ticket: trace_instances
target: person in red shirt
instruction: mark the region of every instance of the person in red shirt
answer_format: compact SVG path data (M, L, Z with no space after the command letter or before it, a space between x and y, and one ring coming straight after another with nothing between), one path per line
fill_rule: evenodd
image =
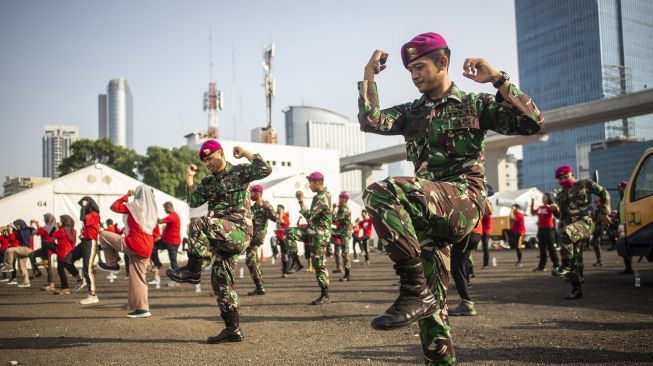
M491 232L493 208L492 204L488 201L486 201L486 208L481 219L482 231L482 237L481 237L483 253L483 264L482 269L488 268L489 262L489 241ZM487 195L490 196L490 194Z
M73 291L76 292L86 286L88 289L88 296L80 301L80 304L85 305L99 303L96 294L95 276L92 268L95 262L97 251L97 244L100 220L99 211L99 207L95 201L90 196L84 196L78 203L80 206L80 219L83 223L83 227L81 231L80 243L72 251L72 264L82 258L83 262L83 274L86 280L85 284L78 285Z
M534 199L531 199L531 205L530 210L532 215L537 215L538 219L537 221L538 233L537 231L538 246L540 251L539 262L538 266L532 272L544 272L547 260L547 251L553 265L553 272L556 272L559 267L558 255L554 247L555 238L555 234L553 216L553 207L551 206L554 202L550 193L544 193L542 199L542 203L539 207L535 208L534 203Z
M72 275L76 277L78 284L82 283L83 279L79 272L73 263L73 259L72 250L76 241L76 236L77 234L74 228L75 223L73 218L68 215L62 215L60 218L60 228L55 227L55 231L51 235L52 239L56 241L54 251L56 253L58 265L57 269L60 281L60 289L53 292L58 295L66 295L71 293L68 285L68 280L66 270Z
M513 204L510 217L511 221L510 247L516 249L518 262L517 260L516 267L522 267L522 257L523 237L526 233L525 229L524 214L518 204Z
M158 224L162 224L165 225L160 239L156 240L151 255L151 259L153 263L153 270L156 278L158 275L158 270L163 266L159 259L158 252L160 250L167 250L168 256L170 262L170 266L173 270L178 268L177 257L178 248L181 243L180 219L171 202L166 202L163 207L168 216L162 219L158 219ZM178 283L172 279L169 284L170 286L174 286Z
M153 189L140 184L135 191L131 190L112 204L110 208L114 212L127 215L126 237L111 232L102 231L99 242L105 254L106 263L100 261L98 265L100 269L110 271L119 271L120 267L118 263L119 257L117 252L125 252L129 258L130 274L128 296L128 309L134 310L126 316L132 318L149 317L148 288L146 280L146 274L147 268L154 244L154 237L156 233L158 214ZM128 201L130 196L134 196L134 200Z
M285 206L278 204L276 212L277 216L277 219L275 231L275 235L270 239L273 239L277 242L280 249L281 255L281 262L282 278L288 277L288 270L290 266L291 261L293 261L292 253L288 253L288 248L285 241L284 232L290 225L289 213L285 211Z
M4 227L3 229L2 227L2 231L0 234L0 260L3 264L6 251L9 247L9 238L8 238L10 231L8 227ZM9 282L10 280L7 273L6 272L2 272L2 279L0 279L0 282Z
M36 258L38 257L42 259L40 265L46 268L47 274L47 284L40 289L44 291L55 291L55 286L54 282L55 274L54 275L55 270L50 260L50 256L55 250L56 245L54 239L50 236L56 229L56 217L49 213L43 215L44 222L44 226L40 226L38 220L32 220L31 224L36 226L37 229L35 234L41 238L41 247L32 253L31 258ZM33 270L36 272L37 267Z
M17 284L18 287L30 287L29 276L27 266L27 261L33 250L32 248L33 244L32 238L35 230L27 226L24 220L20 219L14 221L12 227L15 240L18 242L18 246L12 246L10 240L10 244L4 255L4 262L0 265L0 269L4 272L12 272L12 277L15 277L14 259L18 263L18 267L22 280L20 284L19 284L12 280L9 284Z
M359 237L359 241L361 248L361 255L364 250L365 256L365 260L364 265L369 265L369 261L368 242L371 237L373 228L372 221L369 217L366 210L361 210L361 219L359 222L359 229L363 231L363 235ZM359 262L356 258L353 262Z

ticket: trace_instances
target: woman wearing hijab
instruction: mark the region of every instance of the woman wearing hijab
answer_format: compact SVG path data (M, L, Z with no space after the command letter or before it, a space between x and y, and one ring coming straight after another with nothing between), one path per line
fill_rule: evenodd
M19 273L22 277L22 282L17 285L17 286L22 288L30 286L29 276L27 268L27 261L30 255L33 251L31 247L31 241L33 233L33 230L27 226L23 220L20 219L13 222L14 233L19 246L7 249L2 267L2 272L12 272L14 259L17 259L19 266Z
M57 256L58 264L57 269L61 285L60 289L55 291L55 294L60 295L70 294L67 276L65 272L67 270L72 275L76 277L78 284L84 281L72 261L72 252L76 238L76 232L74 228L75 223L72 217L68 215L60 215L61 227L56 230L51 236L57 241L54 250Z
M149 187L142 185L137 187L135 191L131 190L112 204L111 210L125 215L126 220L125 231L125 236L106 231L101 232L99 243L105 254L106 263L99 262L100 269L111 271L120 271L118 252L123 252L128 256L130 272L128 296L128 309L134 311L126 315L131 318L149 317L148 288L146 277L147 268L152 250L156 233L158 214L153 190ZM134 196L133 200L129 201L130 196Z
M56 246L55 241L51 236L54 231L56 231L56 220L55 216L49 213L47 213L43 216L45 225L40 227L38 220L32 220L32 223L36 225L37 229L35 234L41 238L41 248L34 251L30 257L30 259L34 259L39 256L42 260L41 265L47 269L47 285L41 287L41 290L46 291L54 291L55 287L54 280L55 280L54 267L50 259L51 254L55 251ZM37 267L34 267L36 272Z
M96 202L90 196L85 196L77 203L81 206L80 215L80 219L83 224L80 240L80 244L72 250L72 263L83 258L83 272L88 290L88 296L80 301L80 304L85 305L99 303L96 294L95 277L93 273L93 267L96 255L100 221L99 208ZM75 292L81 290L84 286L83 284L74 289Z
M12 247L18 246L12 227L11 229L12 224L8 225L9 226L2 227L2 231L0 237L0 264L2 275L2 279L0 279L0 282L8 282L9 285L16 285L17 283L15 280L16 275L15 266L13 263L12 266L13 270L10 277L8 273L4 271L4 262L5 254L8 249Z

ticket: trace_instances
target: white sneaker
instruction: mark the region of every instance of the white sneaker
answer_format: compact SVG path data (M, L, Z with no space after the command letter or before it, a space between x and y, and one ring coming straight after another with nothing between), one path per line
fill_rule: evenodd
M358 259L354 259L353 261L354 263L358 263L361 261Z
M17 287L22 288L27 288L31 287L31 284L29 283L25 284L18 284Z
M0 279L0 282L8 282L11 280L8 278L2 278L4 279Z
M83 305L86 305L98 303L99 301L98 297L95 295L89 295L84 299L82 299L79 303Z
M149 285L157 285L155 284L160 283L160 278L159 276L155 276L154 279L148 282Z
M78 281L74 289L73 288L73 292L78 292L82 289L88 286L84 280L80 282Z
M14 279L7 283L7 285L16 285L18 284L16 280Z

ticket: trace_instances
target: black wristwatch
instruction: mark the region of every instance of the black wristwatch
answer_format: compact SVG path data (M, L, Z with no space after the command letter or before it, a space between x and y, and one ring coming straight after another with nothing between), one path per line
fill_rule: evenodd
M509 75L505 72L500 70L501 78L494 83L493 84L494 87L498 89L507 81L510 79Z

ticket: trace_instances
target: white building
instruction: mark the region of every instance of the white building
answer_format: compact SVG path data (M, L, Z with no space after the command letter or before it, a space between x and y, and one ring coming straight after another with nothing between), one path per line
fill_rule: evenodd
M314 148L333 149L337 150L340 157L354 155L365 151L365 142L364 133L360 131L358 123L351 123L347 117L342 115L322 108L303 106L290 106L283 110L285 114L286 140L287 145L305 146ZM360 192L361 178L359 171L341 173L341 185L346 192Z
M102 94L98 96L98 127L100 139L109 138L114 145L118 145L130 148L133 148L133 106L132 95L126 79L122 78L110 80L107 86L107 94Z
M44 125L43 129L42 146L42 175L45 177L56 178L60 176L59 167L63 159L67 158L70 154L70 145L79 138L79 128L76 126L54 125Z

